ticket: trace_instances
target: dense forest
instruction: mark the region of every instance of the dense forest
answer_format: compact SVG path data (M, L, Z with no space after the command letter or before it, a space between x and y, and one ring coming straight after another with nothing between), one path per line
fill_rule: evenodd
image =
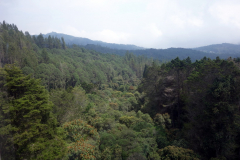
M51 36L45 37L41 34L37 36L32 36L27 32L23 33L13 24L8 24L3 21L0 25L0 159L68 159L135 160L187 160L210 159L214 160L235 159L240 159L240 109L239 105L240 97L240 62L239 58L223 60L218 57L211 59L206 57L192 62L190 58L181 59L177 57L168 62L157 60L127 52L122 56L110 53L106 54L74 45L66 45L64 38L59 38Z

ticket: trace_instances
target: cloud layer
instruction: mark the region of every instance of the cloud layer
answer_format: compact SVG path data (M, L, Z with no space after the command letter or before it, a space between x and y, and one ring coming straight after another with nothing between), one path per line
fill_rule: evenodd
M133 44L144 47L155 48L183 47L188 48L219 43L240 43L240 0L203 0L199 1L185 0L104 0L50 0L0 0L0 20L16 24L18 28L24 31L28 31L32 34L48 33L53 31L66 34L114 43Z

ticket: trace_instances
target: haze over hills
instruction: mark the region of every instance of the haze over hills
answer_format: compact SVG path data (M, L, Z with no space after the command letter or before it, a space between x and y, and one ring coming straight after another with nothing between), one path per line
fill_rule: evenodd
M181 59L186 59L184 58L190 57L193 61L198 60L204 57L209 57L207 58L215 59L217 55L218 54L209 53L195 50L191 49L179 48L159 49L153 49L153 48L141 50L118 50L100 46L98 45L89 44L85 46L80 46L82 47L90 50L94 50L98 52L105 53L112 53L123 56L128 52L133 54L139 56L141 55L146 57L160 60L164 61L168 61L178 57ZM227 58L230 56L228 55L223 54L218 56L220 56L222 58Z
M223 43L221 44L214 44L206 46L199 47L197 48L192 48L196 50L212 53L223 54L240 54L240 45L227 43Z
M240 52L240 45L231 44L225 43L221 44L217 44L206 46L195 48L189 48L191 49L183 48L175 48L161 49L145 48L134 45L108 43L100 41L95 41L87 38L77 37L60 33L52 32L47 34L43 35L46 39L49 35L51 36L59 38L63 37L66 43L66 44L71 45L75 44L87 49L94 50L98 52L104 53L108 53L112 54L112 53L123 56L127 52L133 53L136 55L141 55L152 58L162 60L170 60L175 58L178 57L181 59L185 59L185 58L189 57L194 61L203 58L204 56L209 58L214 59L218 56L221 58L225 59L231 56L232 57L238 57Z
M240 54L237 54L240 53L240 52L232 52L234 53L228 52L224 53L224 52L220 54L216 52L208 52L195 49L179 48L158 49L148 48L150 49L134 50L126 50L120 49L122 50L107 48L109 47L103 47L99 45L89 44L85 46L80 46L86 49L93 50L98 51L96 52L115 54L119 55L124 56L126 52L132 53L139 56L140 55L150 58L156 59L164 61L168 61L178 57L181 59L185 59L188 57L190 57L193 61L198 60L204 57L214 59L218 56L223 59L227 59L228 57L232 57L234 58L239 57Z
M60 33L53 32L43 35L46 39L49 35L59 38L63 37L66 43L66 44L70 45L74 44L78 45L82 45L84 46L90 44L99 45L105 47L111 48L114 49L118 49L131 50L144 49L143 47L135 46L137 45L122 44L108 43L100 41L97 41L86 38L79 37L75 37L70 35Z

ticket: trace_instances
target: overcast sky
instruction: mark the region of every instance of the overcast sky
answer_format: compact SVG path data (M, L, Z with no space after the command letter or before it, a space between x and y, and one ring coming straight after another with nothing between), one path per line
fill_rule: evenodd
M29 31L30 34L45 34L53 31L79 37L85 37L94 40L100 40L105 42L127 44L133 44L148 48L160 48L181 47L188 48L221 43L231 43L240 44L240 0L0 0L0 22L4 20L8 23L15 23L22 32Z

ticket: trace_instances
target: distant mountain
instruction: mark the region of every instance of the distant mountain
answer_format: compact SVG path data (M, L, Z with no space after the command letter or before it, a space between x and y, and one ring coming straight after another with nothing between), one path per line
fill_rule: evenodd
M200 47L196 48L192 48L195 50L211 53L222 54L240 54L240 45L225 43L221 43L223 44L215 44L207 46Z
M127 52L132 53L136 55L143 55L143 56L155 59L163 60L164 61L168 61L177 57L181 59L185 59L189 56L193 61L201 59L204 57L214 59L218 56L223 59L226 59L231 56L232 58L240 56L240 45L228 44L229 43L218 44L201 47L191 49L181 48L156 49L151 48L149 49L133 45L121 44L108 43L100 41L96 41L86 38L76 37L60 33L52 32L44 35L43 36L47 38L50 35L54 37L60 38L63 37L65 41L66 44L71 45L75 44L87 49L94 50L98 52L104 53L108 53L112 54L112 53L123 56Z
M179 59L184 59L188 57L190 57L192 60L193 61L201 59L204 57L214 59L218 56L223 59L226 59L231 56L232 58L240 56L240 54L220 54L205 52L200 51L192 49L179 48L159 49L152 49L132 50L118 50L100 46L99 45L95 45L89 44L90 45L82 46L81 47L103 53L112 53L123 56L127 52L132 53L136 55L141 55L147 57L164 61L168 61L177 57L181 58Z
M87 38L76 37L69 35L64 34L60 33L52 32L44 35L43 36L47 38L50 35L59 38L63 37L65 41L66 44L70 45L74 44L78 45L82 45L84 46L90 44L99 45L103 47L106 47L114 49L132 50L134 50L144 49L143 47L135 46L136 45L122 44L108 43L100 41L97 41L91 40Z

